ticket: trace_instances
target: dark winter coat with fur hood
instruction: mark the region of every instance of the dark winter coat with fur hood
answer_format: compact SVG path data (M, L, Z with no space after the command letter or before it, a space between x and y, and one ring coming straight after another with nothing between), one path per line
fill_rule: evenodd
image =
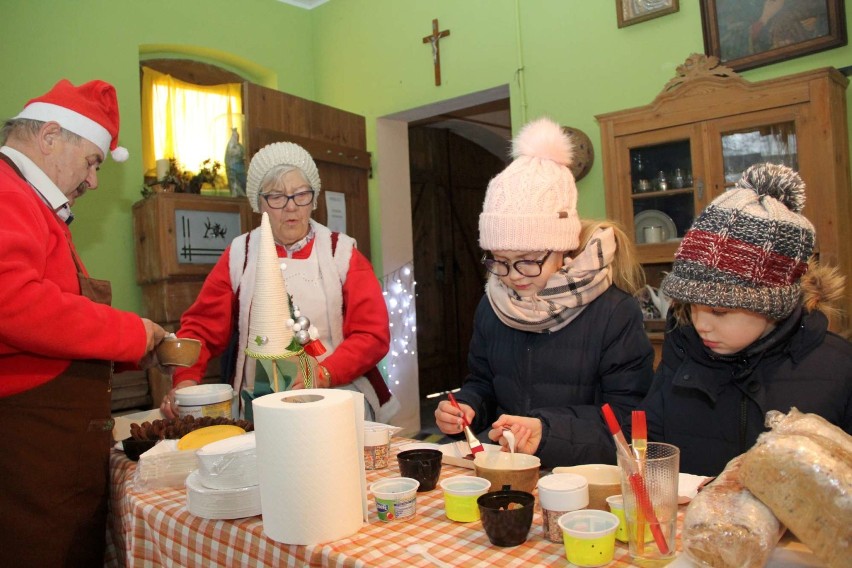
M792 406L802 412L818 414L852 435L852 344L827 330L827 317L819 311L810 311L800 305L787 319L780 322L772 332L737 354L723 356L706 349L692 325L674 325L674 319L670 318L662 356L651 390L640 406L647 414L649 440L671 443L680 448L680 472L712 476L721 472L729 460L749 449L764 430L764 416L770 410L788 412Z
M542 422L542 440L536 453L544 467L566 466L585 463L615 463L615 446L601 414L601 404L609 403L623 423L648 391L653 374L653 350L643 326L641 310L635 299L612 285L566 327L551 333L535 333L511 328L499 320L487 298L483 297L476 311L468 361L470 372L456 398L472 407L476 413L472 427L475 432L487 432L499 415L508 414L539 418Z

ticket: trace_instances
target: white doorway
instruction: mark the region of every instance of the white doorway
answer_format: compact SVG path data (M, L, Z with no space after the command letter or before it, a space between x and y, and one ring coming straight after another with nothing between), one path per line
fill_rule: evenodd
M411 212L411 196L409 144L409 127L413 125L426 125L437 128L445 128L473 142L502 159L507 159L511 132L509 104L509 86L506 85L382 117L377 120L377 154L380 158L377 173L379 196L381 203L380 220L382 229L381 248L385 275L414 262L414 251ZM421 398L429 393L420 393L416 340L408 345L413 355L396 358L394 370L390 379L390 388L400 400L402 409L393 422L404 429L403 434L416 432L421 428L420 406Z

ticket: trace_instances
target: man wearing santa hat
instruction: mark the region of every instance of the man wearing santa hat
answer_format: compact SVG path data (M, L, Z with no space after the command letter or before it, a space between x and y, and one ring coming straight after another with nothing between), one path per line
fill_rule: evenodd
M117 161L127 160L127 150L118 146L119 114L115 88L100 80L77 86L64 79L43 96L30 100L19 114L5 122L0 133L0 195L4 219L0 226L0 481L0 566L94 566L103 564L108 481L108 464L112 425L110 403L113 362L149 366L157 362L152 350L167 333L158 325L135 314L110 308L110 283L90 277L75 249L69 227L73 202L98 184L98 170L108 153Z

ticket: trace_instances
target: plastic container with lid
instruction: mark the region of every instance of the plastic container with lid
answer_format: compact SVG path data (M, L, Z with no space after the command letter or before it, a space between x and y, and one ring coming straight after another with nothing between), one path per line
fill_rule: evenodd
M185 416L202 417L220 417L233 418L232 406L233 390L231 386L226 384L200 384L193 386L182 388L175 391L175 397L178 407L178 414L181 418Z

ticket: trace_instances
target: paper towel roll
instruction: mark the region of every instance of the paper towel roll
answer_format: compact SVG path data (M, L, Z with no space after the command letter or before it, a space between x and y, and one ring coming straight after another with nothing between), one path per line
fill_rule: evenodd
M264 533L271 539L285 544L310 545L338 540L355 534L365 521L366 489L363 461L363 395L352 391L333 389L305 389L265 395L253 401L258 473Z

